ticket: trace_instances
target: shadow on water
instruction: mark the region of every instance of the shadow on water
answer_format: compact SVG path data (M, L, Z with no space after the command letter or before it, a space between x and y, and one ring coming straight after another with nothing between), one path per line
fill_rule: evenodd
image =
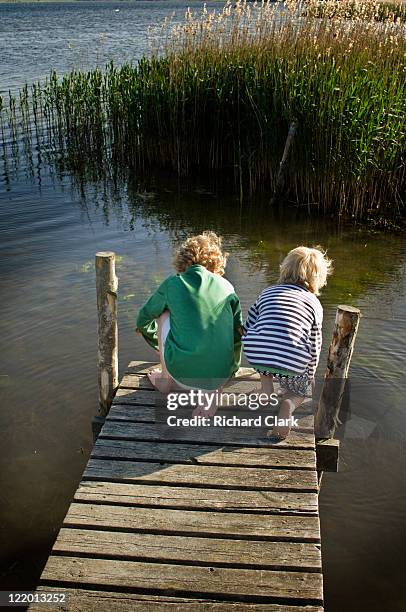
M132 358L154 360L154 353L134 334L135 312L155 287L171 272L171 249L187 234L209 228L223 234L230 256L227 275L239 294L244 312L264 287L277 280L279 263L288 250L300 243L324 245L335 262L335 272L322 296L325 313L323 364L338 302L359 306L364 315L351 370L352 391L349 411L339 435L342 439L342 472L325 476L321 499L327 610L402 610L403 577L406 566L404 547L406 504L403 494L405 467L404 361L406 354L406 241L404 235L367 230L354 224L340 224L335 218L310 218L307 209L288 207L278 211L270 210L267 199L239 203L219 177L201 177L186 184L158 174L142 181L114 167L102 168L90 163L85 174L41 148L31 148L19 140L12 155L3 155L0 189L0 265L4 300L0 331L5 347L0 356L0 426L3 432L1 486L1 522L4 531L2 588L30 588L34 587L91 450L90 418L98 411L95 367L96 327L94 272L94 253L98 250L116 250L119 281L120 371Z

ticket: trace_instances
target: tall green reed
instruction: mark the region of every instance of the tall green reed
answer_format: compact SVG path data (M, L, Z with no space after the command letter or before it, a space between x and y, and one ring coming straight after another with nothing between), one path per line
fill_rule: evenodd
M290 1L283 3L227 3L220 12L187 13L183 23L173 25L167 20L160 37L161 45L135 65L107 66L105 70L75 71L59 78L53 71L49 79L19 93L20 119L16 118L16 99L11 96L1 112L11 127L11 142L18 142L17 125L26 135L33 124L49 155L53 150L76 173L114 173L116 168L135 168L139 174L153 168L165 168L184 176L209 171L232 181L240 196L273 191L289 123L295 117L299 125L289 164L286 199L314 210L364 218L373 217L395 218L404 215L406 85L405 26L392 16L377 22L372 4L340 0L340 14L328 13L335 0L326 0L324 16L312 17L319 3L314 0L299 5ZM351 15L345 12L345 2L352 11Z

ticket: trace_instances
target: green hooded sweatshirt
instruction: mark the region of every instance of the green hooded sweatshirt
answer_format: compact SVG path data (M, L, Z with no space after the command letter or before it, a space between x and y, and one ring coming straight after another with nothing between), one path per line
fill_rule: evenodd
M239 329L242 325L242 319L240 303L232 285L224 278L207 270L204 266L196 264L189 267L185 272L168 277L142 307L137 318L137 328L152 347L158 350L157 325L156 320L166 309L170 314L170 330L165 342L164 357L167 370L176 381L189 386L205 389L216 389L238 370L241 356L241 341Z

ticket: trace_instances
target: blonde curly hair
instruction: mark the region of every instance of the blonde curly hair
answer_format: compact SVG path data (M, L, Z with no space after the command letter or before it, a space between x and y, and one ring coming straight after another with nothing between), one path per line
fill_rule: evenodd
M211 272L223 276L227 260L229 253L221 251L222 237L211 231L205 231L201 234L187 238L176 251L173 260L174 266L177 272L183 272L192 265L198 264L203 266Z
M332 261L327 257L326 252L319 247L311 248L303 246L299 246L289 252L283 261L280 267L280 272L279 283L298 284L304 286L316 295L319 295L321 288L326 285L328 276L333 272Z

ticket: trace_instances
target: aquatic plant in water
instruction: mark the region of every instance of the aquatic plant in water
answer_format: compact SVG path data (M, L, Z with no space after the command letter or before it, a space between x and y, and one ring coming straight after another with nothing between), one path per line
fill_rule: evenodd
M18 101L10 95L8 103L3 102L1 129L8 122L11 142L17 142L17 125L32 137L33 128L49 156L53 150L59 165L83 176L110 173L113 179L120 168L135 168L139 174L151 168L171 169L182 177L202 172L220 173L246 195L260 191L273 192L289 124L296 118L298 128L289 162L286 199L308 206L310 210L366 217L398 218L404 215L406 84L406 48L405 27L399 14L368 1L340 0L310 0L302 3L288 2L228 3L220 10L193 12L188 10L181 24L166 20L155 40L157 44L150 56L142 58L137 64L73 73L59 77L53 72L47 81L22 91ZM16 104L21 112L17 119Z

